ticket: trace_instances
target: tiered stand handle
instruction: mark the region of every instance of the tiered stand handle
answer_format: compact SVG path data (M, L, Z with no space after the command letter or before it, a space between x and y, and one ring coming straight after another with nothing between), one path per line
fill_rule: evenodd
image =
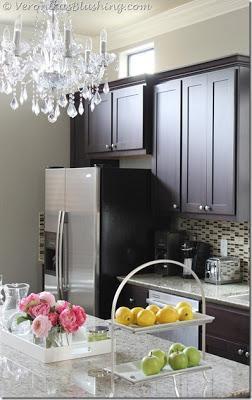
M112 398L114 394L114 380L115 358L115 343L114 336L115 324L114 326L115 318L115 314L117 302L120 294L123 288L132 276L133 276L140 271L148 267L152 266L156 266L159 264L173 264L186 270L191 273L194 278L198 284L201 292L202 304L202 313L205 314L206 312L205 296L202 284L200 280L196 274L187 266L182 263L172 260L166 259L161 260L156 260L148 262L137 267L128 274L123 280L119 286L116 292L112 303L111 314L111 387L112 391L111 396ZM205 336L206 332L205 324L202 327L202 358L205 359Z

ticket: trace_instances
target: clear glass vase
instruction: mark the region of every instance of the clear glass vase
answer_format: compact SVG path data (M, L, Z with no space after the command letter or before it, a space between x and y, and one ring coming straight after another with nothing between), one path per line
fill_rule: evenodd
M72 335L73 334L60 331L59 331L57 327L53 327L50 331L47 337L45 338L39 338L34 335L33 338L33 342L38 345L45 348L49 349L50 348L60 347L71 346L72 342Z
M11 332L15 334L27 334L30 330L30 322L28 321L23 323L19 325L17 323L17 317L25 314L19 311L19 303L21 299L27 296L29 289L29 284L25 283L15 283L13 284L5 284L3 287L5 300L2 309L2 324L4 328Z

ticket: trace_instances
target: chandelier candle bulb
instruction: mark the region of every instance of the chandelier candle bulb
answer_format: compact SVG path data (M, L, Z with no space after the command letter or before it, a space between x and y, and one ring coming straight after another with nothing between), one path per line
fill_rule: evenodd
M105 29L102 29L100 33L100 52L101 54L105 54L106 53L107 41L107 33Z
M22 21L22 17L20 16L15 20L14 31L13 40L15 47L15 55L18 56L20 55L20 43L21 39Z
M4 29L3 33L3 37L1 45L4 47L6 44L10 42L10 31L8 27L6 26Z
M87 66L89 64L90 56L92 49L92 40L90 37L86 39L85 46L85 62Z
M65 48L66 52L65 56L67 57L71 57L71 51L72 41L72 37L71 24L69 20L68 19L65 23L64 29L65 43Z

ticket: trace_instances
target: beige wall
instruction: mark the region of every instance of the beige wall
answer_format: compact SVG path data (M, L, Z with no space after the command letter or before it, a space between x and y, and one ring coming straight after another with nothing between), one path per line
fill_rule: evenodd
M0 273L4 273L4 282L29 282L33 291L39 290L41 285L41 266L37 263L38 249L38 212L44 208L44 168L49 165L69 165L69 122L67 117L63 116L54 124L50 124L44 114L37 117L30 110L30 103L15 111L9 108L10 96L0 95L0 226Z
M233 12L173 31L163 35L155 37L147 41L136 43L120 49L112 50L118 54L129 49L148 42L154 42L155 52L155 72L161 71L225 56L237 53L249 55L249 8L244 8ZM118 79L118 73L111 68L109 72L109 80Z
M171 69L181 66L187 65L221 57L237 53L249 55L249 13L248 8L246 8L189 26L154 38L149 41L154 41L155 53L155 72ZM121 167L136 167L136 165L143 168L147 167L151 168L151 158L146 159L148 160L140 159L138 161L124 160L121 161ZM115 71L110 71L110 80L117 79L118 75ZM135 44L123 49L115 50L119 53L131 47L138 46Z

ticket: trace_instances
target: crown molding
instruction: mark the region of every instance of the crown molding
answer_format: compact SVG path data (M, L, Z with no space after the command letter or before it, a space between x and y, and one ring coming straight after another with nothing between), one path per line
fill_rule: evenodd
M109 32L109 49L112 50L119 49L139 42L143 42L157 36L197 23L225 14L244 8L249 7L249 0L195 0L175 8L145 19L137 23Z

